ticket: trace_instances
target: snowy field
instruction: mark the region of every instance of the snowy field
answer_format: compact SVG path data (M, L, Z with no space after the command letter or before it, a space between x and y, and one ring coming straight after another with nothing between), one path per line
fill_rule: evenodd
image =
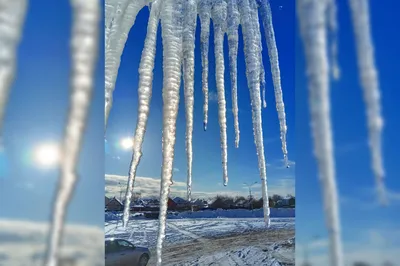
M286 217L282 218L271 218L271 228L266 231L264 222L262 218L228 218L168 219L167 223L166 236L163 253L163 265L228 265L268 265L272 266L287 265L294 265L294 231L295 221L294 217ZM158 226L158 220L152 220L144 219L139 216L131 219L126 229L122 228L121 219L111 220L105 223L105 232L106 238L122 238L130 241L139 246L149 247L153 254L150 265L154 263Z
M49 224L45 223L17 220L10 220L0 219L0 266L43 266L43 262L49 228ZM104 241L103 243L104 234L102 229L98 227L79 225L66 225L65 232L60 256L63 263L59 265L88 266L86 265L97 266L104 265Z

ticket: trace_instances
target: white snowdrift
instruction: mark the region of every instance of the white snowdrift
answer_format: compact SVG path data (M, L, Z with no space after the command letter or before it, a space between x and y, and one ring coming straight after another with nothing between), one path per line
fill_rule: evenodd
M193 212L183 212L179 213L177 212L173 213L169 213L167 217L169 219L188 219L193 218L193 219L216 218L263 218L263 209L257 209L252 211L244 209L237 209L235 210L209 210ZM270 218L290 218L295 217L295 208L270 208ZM122 213L112 212L105 212L105 221L120 220ZM131 217L140 218L144 217L138 213L134 213Z

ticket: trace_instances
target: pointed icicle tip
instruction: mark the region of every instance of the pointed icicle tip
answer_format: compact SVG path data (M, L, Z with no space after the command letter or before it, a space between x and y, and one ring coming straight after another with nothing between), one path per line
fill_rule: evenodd
M224 182L223 185L226 187L228 184L228 182Z
M267 106L267 102L265 101L263 101L263 108L266 108Z
M203 130L206 131L207 131L207 123L205 122L203 122Z

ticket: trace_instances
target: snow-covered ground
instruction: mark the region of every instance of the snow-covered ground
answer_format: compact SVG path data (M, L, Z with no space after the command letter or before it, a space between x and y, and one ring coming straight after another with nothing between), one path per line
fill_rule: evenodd
M180 217L180 219L168 219L167 224L166 236L163 253L163 265L212 265L238 265L268 265L272 266L285 265L294 265L294 231L295 221L294 217L286 218L271 218L271 228L266 229L262 218L207 218L189 219ZM154 250L156 242L158 226L158 220L152 220L144 219L140 216L131 220L125 230L118 215L114 215L114 219L105 223L105 232L106 238L121 238L129 240L136 245L149 247L154 253L149 265L152 265L155 254Z
M3 266L43 266L44 254L47 242L49 224L45 223L17 220L10 220L0 219L0 265ZM63 265L84 266L88 265L99 266L104 265L104 241L103 243L104 234L102 229L98 227L82 225L66 225L60 256ZM73 263L64 263L68 261Z

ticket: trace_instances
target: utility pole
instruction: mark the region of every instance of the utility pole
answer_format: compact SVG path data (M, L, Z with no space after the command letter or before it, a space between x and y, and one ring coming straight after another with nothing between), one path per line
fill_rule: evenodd
M251 187L257 183L257 181L249 185L248 183L242 183L247 186L249 190L249 199L251 206L252 211L253 209L252 196L251 191Z

